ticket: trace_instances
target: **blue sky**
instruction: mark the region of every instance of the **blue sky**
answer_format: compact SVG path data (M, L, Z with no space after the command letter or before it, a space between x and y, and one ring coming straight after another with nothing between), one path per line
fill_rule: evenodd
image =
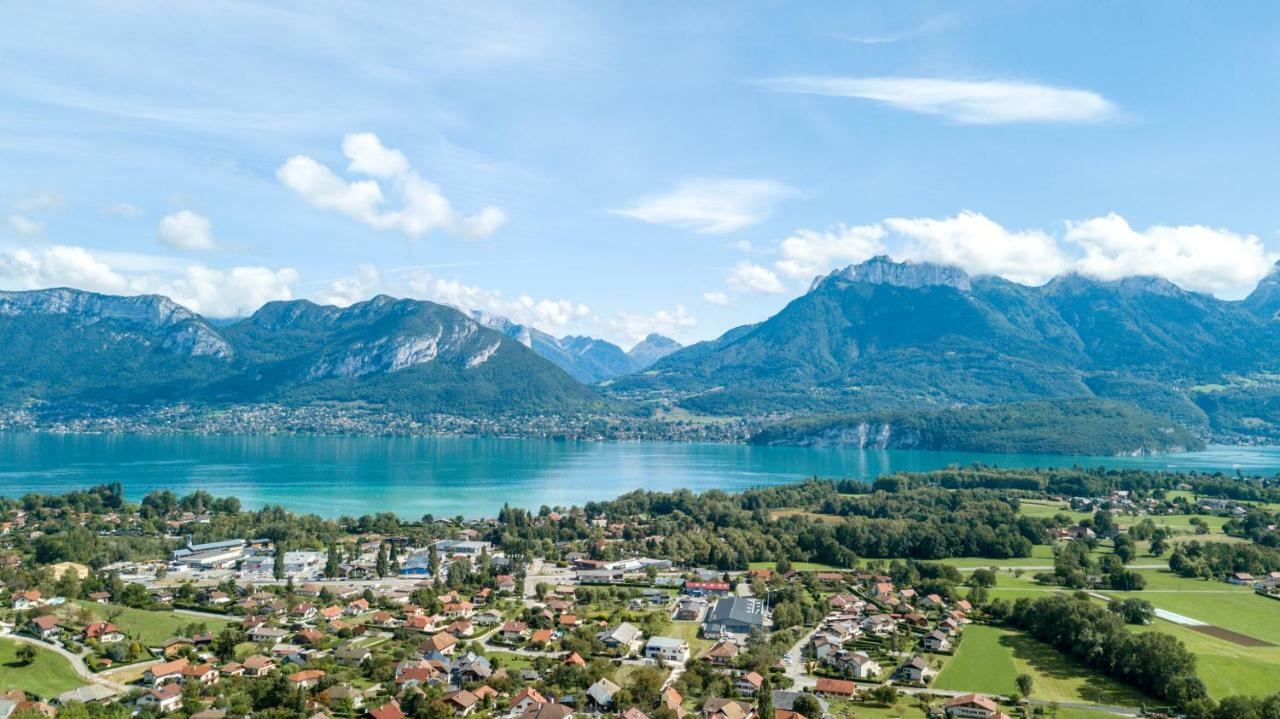
M1137 273L1162 275L1187 288L1233 298L1248 292L1280 253L1275 117L1280 116L1280 12L1274 4L1114 3L278 3L7 3L0 15L0 289L69 285L112 293L162 292L212 316L246 314L267 300L294 297L345 304L380 292L445 301L507 315L558 334L589 333L628 345L652 330L695 341L771 314L806 288L814 275L883 252L904 259L942 261L1032 284L1071 270L1109 279Z

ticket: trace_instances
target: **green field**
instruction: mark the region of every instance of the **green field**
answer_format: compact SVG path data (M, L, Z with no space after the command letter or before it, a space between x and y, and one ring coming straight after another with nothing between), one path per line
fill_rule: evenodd
M1255 638L1280 645L1280 602L1257 596L1247 589L1224 583L1182 578L1166 571L1142 570L1149 587L1141 592L1101 592L1114 597L1139 597L1160 608ZM1212 696L1219 698L1233 694L1273 694L1280 686L1280 647L1249 647L1208 635L1185 626L1158 619L1155 623L1143 628L1133 627L1138 631L1160 631L1179 638L1197 658L1197 672ZM1012 600L1064 589L1037 585L1027 574L1020 578L1001 572L996 587L990 590L991 596Z
M671 621L663 631L664 635L683 639L689 643L691 657L698 657L704 650L713 646L714 642L707 639L700 638L698 634L701 624L697 622L685 621Z
M798 571L804 572L817 571L847 571L848 568L843 568L821 563L807 562L792 562L792 568ZM775 569L777 562L752 562L748 565L750 569Z
M204 623L211 633L216 633L230 622L223 620L179 614L167 611L152 611L135 609L116 605L103 605L84 600L78 600L67 606L79 606L98 620L109 620L118 626L122 632L130 637L138 639L148 646L155 646L178 633L179 628L194 623Z
M1015 677L1024 672L1034 678L1032 697L1040 700L1140 707L1145 697L1139 692L1099 674L1048 646L1020 632L990 626L972 625L966 629L956 654L951 658L933 684L934 688L1009 696L1016 691Z
M46 649L38 648L35 660L30 665L22 666L17 657L18 642L6 639L0 639L0 691L17 688L45 699L52 698L61 693L84 685L67 660L54 652Z

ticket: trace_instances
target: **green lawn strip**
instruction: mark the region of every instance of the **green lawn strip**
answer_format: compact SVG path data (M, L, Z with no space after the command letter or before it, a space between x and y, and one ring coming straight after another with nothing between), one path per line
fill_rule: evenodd
M957 652L933 684L935 688L1010 696L1016 689L1015 678L1024 672L1034 678L1032 697L1048 701L1071 702L1140 707L1144 698L1141 693L1101 674L1022 632L996 627L976 625L967 628Z
M683 639L689 643L691 657L698 657L706 649L714 645L713 641L699 637L700 623L688 621L672 621L664 631L664 635Z
M129 637L138 639L148 646L155 646L178 633L179 628L193 624L204 624L210 633L216 633L229 624L229 621L200 616L194 616L165 611L153 611L137 609L115 605L104 605L84 600L78 600L66 606L74 605L87 610L96 620L108 620L115 624Z
M817 571L848 571L848 569L826 564L810 562L792 562L792 568L798 571L804 572ZM749 564L749 569L775 569L777 562L762 561L764 562L753 562Z
M6 690L17 688L45 699L50 699L61 693L85 685L74 671L68 660L52 651L37 647L35 660L29 665L22 665L16 654L20 643L7 639L0 639L0 689Z

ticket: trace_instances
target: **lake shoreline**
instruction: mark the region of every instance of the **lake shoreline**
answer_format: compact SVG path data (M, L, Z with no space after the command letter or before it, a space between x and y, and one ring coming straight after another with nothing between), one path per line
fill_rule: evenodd
M1274 475L1280 471L1280 448L1213 446L1204 452L1152 457L1117 457L992 454L922 450L870 450L773 447L704 442L610 441L436 437L368 437L300 435L199 435L69 434L0 432L0 494L16 498L27 493L53 494L120 481L134 502L151 491L169 490L179 494L201 489L219 496L239 496L247 507L275 505L328 517L355 516L391 509L404 516L493 516L504 503L531 509L605 501L634 490L740 491L748 488L798 482L811 477L870 481L883 474L979 464L1010 468L1061 467L1100 467Z

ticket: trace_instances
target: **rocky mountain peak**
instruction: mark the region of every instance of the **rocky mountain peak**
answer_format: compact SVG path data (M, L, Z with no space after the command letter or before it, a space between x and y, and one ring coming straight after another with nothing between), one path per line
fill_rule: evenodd
M815 279L810 288L810 292L831 281L857 282L890 285L914 289L929 286L948 286L966 292L971 289L970 277L957 267L932 263L907 261L898 262L886 255L878 255L858 264L851 265Z

